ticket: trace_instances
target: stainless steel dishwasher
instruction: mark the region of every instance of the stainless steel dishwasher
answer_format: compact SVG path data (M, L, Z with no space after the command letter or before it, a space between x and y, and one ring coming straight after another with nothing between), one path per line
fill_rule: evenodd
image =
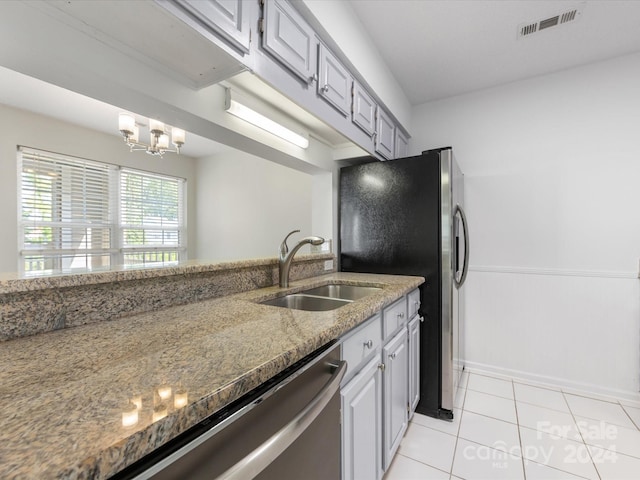
M339 480L341 476L341 446L339 385L345 371L346 362L341 361L339 349L335 344L323 348L306 357L265 384L199 424L171 442L116 475L112 479L152 479L156 480L179 479L217 479L308 480Z

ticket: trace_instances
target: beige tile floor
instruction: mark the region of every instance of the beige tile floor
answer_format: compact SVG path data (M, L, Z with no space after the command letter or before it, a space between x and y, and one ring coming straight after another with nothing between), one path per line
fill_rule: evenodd
M617 401L568 393L558 389L544 388L519 382L472 373L464 375L456 399L453 423L417 414L413 416L398 453L383 480L480 480L484 479L529 480L640 480L640 405L624 400Z

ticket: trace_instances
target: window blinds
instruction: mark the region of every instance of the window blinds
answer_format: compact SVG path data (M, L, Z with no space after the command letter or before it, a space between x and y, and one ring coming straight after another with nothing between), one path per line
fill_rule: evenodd
M21 253L25 261L23 270L57 270L71 268L92 268L108 265L113 242L114 226L113 208L110 202L117 167L67 156L22 148L19 153L20 177L19 226Z
M184 198L185 180L178 178L131 170L123 168L120 173L120 224L124 264L140 264L173 263L178 261L181 253L186 250L186 238Z
M19 230L20 270L33 273L74 269L97 269L119 264L131 266L174 263L180 260L186 250L186 206L184 202L186 183L184 179L159 175L73 157L21 147L18 154L19 190Z

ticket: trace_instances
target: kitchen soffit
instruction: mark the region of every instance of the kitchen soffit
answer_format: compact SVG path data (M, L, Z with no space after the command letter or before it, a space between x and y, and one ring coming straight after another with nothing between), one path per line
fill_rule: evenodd
M73 2L57 0L39 4L39 8L45 9L71 27L85 32L100 40L119 51L134 58L192 88L198 89L218 82L245 70L244 66L230 55L188 26L177 21L175 17L153 2L139 1L116 2L110 1L83 1Z
M272 108L280 111L289 117L294 119L308 131L312 135L324 143L334 147L351 143L348 139L331 127L318 119L261 80L250 72L243 72L224 82L232 87L236 87L245 93L249 93L266 103Z
M236 59L188 26L183 24L165 10L152 2L131 1L114 3L110 1L72 2L57 0L39 3L37 7L45 10L69 26L97 38L118 51L140 61L184 85L196 90L222 81L258 98L272 108L295 120L315 138L332 147L343 147L352 143L334 129L309 113L249 72ZM39 112L53 116L60 116L46 112Z

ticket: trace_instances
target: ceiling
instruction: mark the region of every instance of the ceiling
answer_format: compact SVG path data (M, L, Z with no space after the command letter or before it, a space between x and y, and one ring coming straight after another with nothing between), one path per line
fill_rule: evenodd
M640 1L498 0L351 0L350 5L404 91L411 104L418 104L495 86L522 79L640 51ZM0 67L0 102L116 135L118 108ZM519 26L544 19L573 8L580 10L576 20L518 39ZM335 145L344 141L343 137L325 126L313 123L314 118L287 110L281 95L275 104L291 115L299 116L301 121L324 142ZM182 153L195 157L211 155L229 148L208 139L189 134ZM236 79L236 86L252 90L258 88L242 75ZM268 93L257 91L259 97L266 98Z
M403 89L409 101L413 105L466 93L640 51L640 1L634 0L577 1L563 0L352 0L350 4L386 63ZM575 20L519 38L519 26L542 20L574 8L580 11Z
M117 107L45 82L0 66L0 103L36 113L94 130L109 134L120 135L118 129L118 114L124 110ZM182 154L196 158L215 154L227 150L226 146L188 132L185 144L181 150ZM148 134L145 129L141 129L141 141L148 141Z

